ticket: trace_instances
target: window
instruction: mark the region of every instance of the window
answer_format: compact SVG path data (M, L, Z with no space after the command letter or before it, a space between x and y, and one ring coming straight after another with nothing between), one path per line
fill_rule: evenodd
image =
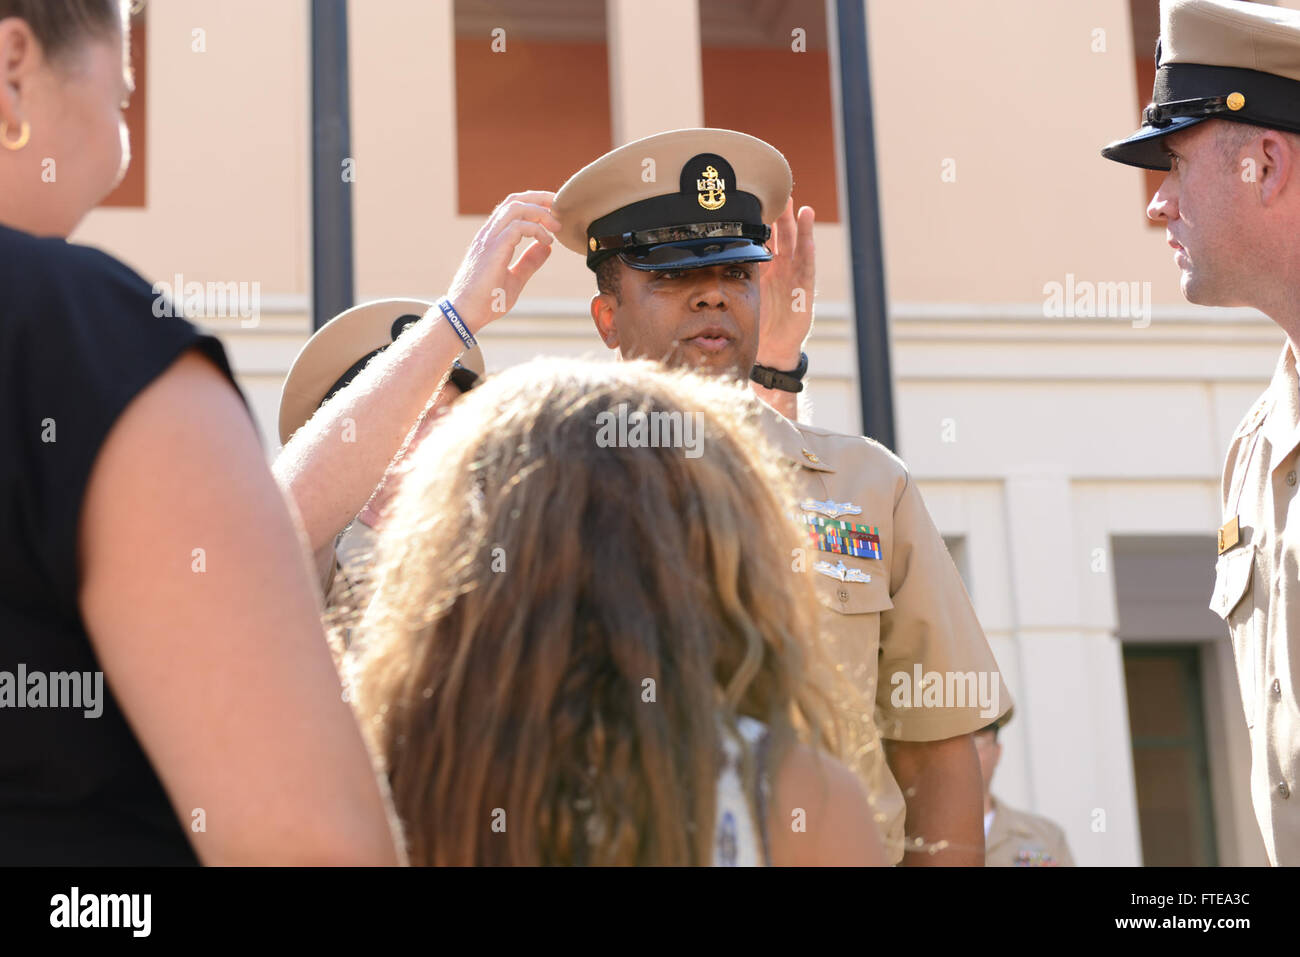
M131 162L125 178L100 205L108 207L131 207L140 208L146 206L146 169L147 165L146 134L147 83L147 8L143 0L136 0L132 5L130 48L131 63L134 76L135 90L125 114L131 145Z
M833 110L825 6L820 0L699 0L704 114L705 126L735 129L764 139L785 154L793 170L795 204L813 206L821 223L839 221L836 173Z
M1119 635L1122 645L1135 785L1143 860L1146 866L1213 866L1220 862L1217 813L1231 814L1230 805L1216 811L1210 767L1224 775L1225 754L1212 751L1211 726L1222 740L1225 730L1223 714L1207 712L1203 702L1215 686L1205 680L1218 648L1227 640L1223 621L1206 607L1214 582L1214 539L1203 536L1119 535L1112 538L1113 573Z
M557 189L573 173L612 148L605 0L455 0L456 120L460 214L488 214L507 194L524 189Z
M1124 663L1144 866L1214 866L1218 864L1213 810L1209 786L1209 767L1203 706L1200 649L1194 644L1124 645Z

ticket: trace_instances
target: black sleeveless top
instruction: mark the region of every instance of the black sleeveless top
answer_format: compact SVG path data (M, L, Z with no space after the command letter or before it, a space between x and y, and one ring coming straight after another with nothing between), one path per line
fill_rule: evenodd
M0 865L73 865L196 864L196 857L157 777L106 684L78 606L77 543L81 507L92 465L115 421L130 402L187 349L197 348L234 382L221 345L182 319L156 317L153 287L127 267L99 251L0 227Z

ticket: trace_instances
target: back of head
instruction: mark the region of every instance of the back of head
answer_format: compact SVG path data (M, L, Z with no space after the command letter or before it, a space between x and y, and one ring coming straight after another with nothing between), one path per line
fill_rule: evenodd
M26 22L47 56L56 59L74 49L88 38L113 35L122 25L123 0L0 0L0 20L15 17Z
M365 616L360 710L387 769L416 863L704 863L710 859L719 724L748 713L787 738L795 726L829 730L828 708L806 680L804 659L816 629L815 605L806 576L791 572L791 552L799 543L784 485L746 419L753 411L740 388L643 363L601 364L540 360L508 371L467 396L434 431L414 457L379 550L375 600Z

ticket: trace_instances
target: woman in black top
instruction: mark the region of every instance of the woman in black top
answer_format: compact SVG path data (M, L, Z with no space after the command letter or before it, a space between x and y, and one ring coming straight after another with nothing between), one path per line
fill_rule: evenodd
M125 3L118 0L0 0L0 864L393 863L397 860L384 799L330 660L318 620L318 601L298 535L268 469L220 345L180 319L158 319L151 285L104 253L68 244L64 238L120 178L127 162L121 108L130 91L124 56Z

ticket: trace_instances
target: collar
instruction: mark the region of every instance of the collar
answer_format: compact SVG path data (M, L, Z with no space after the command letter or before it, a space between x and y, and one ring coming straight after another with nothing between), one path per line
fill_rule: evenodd
M1033 837L1033 832L1022 824L1017 816L1009 813L1009 809L1004 806L996 797L991 796L990 800L993 810L993 819L986 837L986 851L1015 835L1023 837Z
M1269 467L1270 473L1290 456L1300 442L1300 379L1297 375L1296 358L1289 340L1284 347L1268 391L1269 398L1263 422L1264 436L1268 439L1271 449Z
M807 469L822 472L836 471L811 449L797 424L792 422L763 402L755 398L754 400L759 407L759 427L767 441L786 459Z

